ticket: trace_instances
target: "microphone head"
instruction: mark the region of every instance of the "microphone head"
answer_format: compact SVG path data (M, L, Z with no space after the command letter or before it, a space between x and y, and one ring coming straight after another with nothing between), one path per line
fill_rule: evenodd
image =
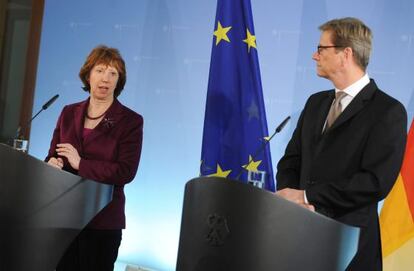
M41 109L46 110L59 96L59 94L57 94L53 97L41 107L43 108Z
M276 129L275 132L278 133L281 131L290 119L292 117L288 116Z

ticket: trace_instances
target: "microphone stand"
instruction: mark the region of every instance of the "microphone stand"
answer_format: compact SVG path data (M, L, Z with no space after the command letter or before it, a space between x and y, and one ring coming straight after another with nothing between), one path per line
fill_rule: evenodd
M28 140L25 140L21 135L22 126L19 125L19 126L16 131L16 135L14 139L13 140L13 148L20 151L27 152L28 148ZM44 110L46 110L59 96L59 94L57 94L54 96L44 104L40 110L33 116L31 118L24 126L23 124L23 128L27 128L30 127L31 122Z
M243 170L247 170L247 169L250 165L264 149L267 145L272 139L275 135L281 131L290 119L291 117L289 116L283 120L277 127L274 132L268 140L265 140L265 141L256 151L249 162L244 166L242 168L239 172L236 177L236 180L239 180L243 171Z

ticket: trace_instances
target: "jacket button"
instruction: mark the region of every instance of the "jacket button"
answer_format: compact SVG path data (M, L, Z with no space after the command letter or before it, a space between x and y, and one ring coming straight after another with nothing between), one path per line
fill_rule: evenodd
M306 183L309 185L314 185L317 183L315 181L311 180L310 180Z

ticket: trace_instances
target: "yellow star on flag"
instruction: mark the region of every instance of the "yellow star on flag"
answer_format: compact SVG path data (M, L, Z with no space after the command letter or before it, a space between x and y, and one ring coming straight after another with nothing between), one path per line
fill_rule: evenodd
M242 41L246 43L247 43L248 47L248 52L250 52L250 48L252 47L257 49L256 46L256 37L250 33L249 29L245 29L248 30L245 32L247 32L246 34L247 36L245 40Z
M249 162L250 164L243 165L243 169L244 168L249 171L258 171L258 167L262 161L260 160L256 161L252 161L252 158L250 154L249 157Z
M223 28L219 20L218 23L217 28L214 32L214 36L216 36L216 46L218 45L221 40L226 40L224 41L230 42L229 37L228 39L227 32L232 28L231 26Z
M229 170L223 171L219 164L217 164L217 169L216 173L209 175L207 176L212 177L222 177L226 178L231 172L231 170Z

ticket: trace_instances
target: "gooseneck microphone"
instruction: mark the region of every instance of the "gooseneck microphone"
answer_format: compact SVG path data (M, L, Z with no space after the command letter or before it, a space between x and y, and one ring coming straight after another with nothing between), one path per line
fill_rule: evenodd
M268 141L270 141L276 133L279 133L284 127L290 119L292 117L288 116L289 117L285 118L285 121L284 119L275 130L275 131L269 139Z
M59 96L59 94L57 94L54 96L41 107L43 108L39 111L40 112L36 114L32 119L37 116L37 114L39 114L42 110L46 110L49 106L55 102L55 101Z
M290 119L292 117L288 116L278 125L274 132L270 137L269 139L265 140L261 146L259 146L249 162L244 166L242 168L238 173L236 177L236 180L239 180L240 177L243 172L243 170L247 170L247 169L252 162L256 159L258 155L262 153L264 149L274 136L282 130Z
M54 96L44 104L40 110L24 125L23 126L19 126L16 132L16 138L20 138L20 133L22 129L22 128L26 128L30 126L31 123L42 111L47 109L50 105L54 103L59 96L59 94L57 94Z

